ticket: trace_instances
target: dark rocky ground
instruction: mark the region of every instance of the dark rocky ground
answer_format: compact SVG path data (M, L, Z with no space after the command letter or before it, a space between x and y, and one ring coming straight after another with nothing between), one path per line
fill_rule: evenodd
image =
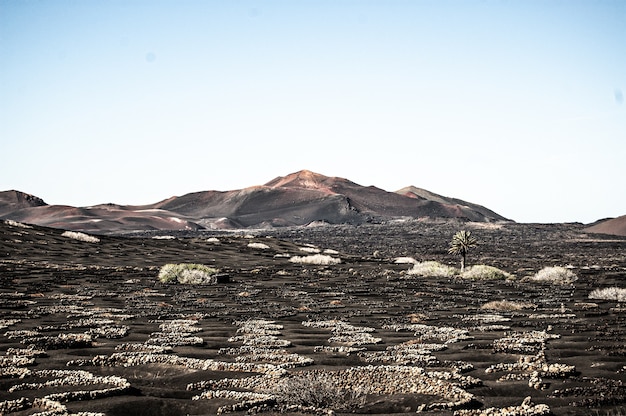
M20 227L0 222L0 406L21 408L9 414L28 415L51 409L46 397L66 407L55 414L97 412L109 415L193 415L217 413L219 408L252 399L229 393L193 400L204 391L243 391L276 394L276 386L300 374L306 388L331 386L342 395L343 413L411 414L424 407L424 414L450 415L456 410L517 406L530 395L533 404L547 404L554 415L626 415L626 308L614 301L588 299L595 288L626 287L626 238L587 234L579 224L465 224L454 221L411 221L357 226L329 226L234 232L179 233L172 239L155 239L154 235L100 236L99 243L88 243L61 236L62 230ZM458 261L446 252L452 234L459 229L470 229L481 242L469 255L469 263L493 265L517 276L510 281L469 281L456 278L409 277L406 273L410 266L393 262L399 256L457 265ZM230 283L200 286L158 283L157 274L163 263L202 262L230 275ZM523 280L545 266L568 266L579 278L574 284L560 286L534 283ZM342 259L340 264L323 266L291 263L289 257L309 255L302 248L332 249L331 256ZM480 307L494 299L534 305L517 311L487 311ZM385 365L397 365L405 371L423 366L423 375L401 376ZM351 340L365 340L350 353L324 348L347 346ZM559 375L541 368L557 364L576 368ZM533 338L502 349L503 341L527 335ZM319 321L344 321L336 331ZM410 390L411 379L423 384L420 391ZM497 371L485 371L498 363L512 364ZM410 345L422 345L419 353L408 354ZM264 249L247 246L252 242L269 246ZM171 344L171 349L156 351L155 347ZM540 367L518 365L520 359ZM349 334L349 340L330 337ZM426 392L423 386L439 386Z

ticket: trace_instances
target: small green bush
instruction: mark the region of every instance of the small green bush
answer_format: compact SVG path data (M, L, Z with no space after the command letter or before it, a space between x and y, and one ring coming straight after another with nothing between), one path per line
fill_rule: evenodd
M578 279L576 275L571 271L566 268L558 266L553 267L545 267L533 276L528 279L535 282L541 282L562 285L570 284Z
M434 261L417 262L408 272L409 275L413 275L425 277L451 277L457 274L458 272L456 268Z
M216 283L214 275L218 273L218 269L213 268L200 264L182 263L180 264L166 264L160 268L158 276L159 280L163 283L177 282L183 284L211 284Z
M463 279L480 280L498 280L509 279L513 277L511 274L495 267L486 265L475 265L468 268L460 275Z

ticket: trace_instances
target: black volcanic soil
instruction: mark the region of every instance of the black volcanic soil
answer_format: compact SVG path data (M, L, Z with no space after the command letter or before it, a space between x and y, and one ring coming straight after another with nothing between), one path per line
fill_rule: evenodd
M366 360L375 354L407 342L418 342L416 330L400 330L415 324L466 331L464 338L445 341L445 348L431 353L435 360L407 365L480 379L480 384L461 388L474 398L459 409L519 406L528 395L534 404L547 404L555 415L624 414L626 407L626 308L614 301L588 299L589 292L597 288L626 287L626 238L587 234L579 224L485 224L450 221L409 221L355 226L328 226L236 232L170 233L173 238L148 234L128 236L99 236L99 243L88 243L61 236L62 230L17 227L0 222L0 408L26 397L24 408L9 414L28 415L45 410L36 399L70 391L88 391L87 396L62 402L69 412L99 412L109 415L185 415L216 414L220 407L242 402L231 397L192 399L210 388L191 384L209 380L258 379L259 364L272 359L244 356L241 339L231 339L246 320L263 319L281 326L274 338L291 342L285 353L314 360L312 365L287 368L287 373L326 372L388 363ZM467 261L495 266L517 276L511 281L469 281L456 278L408 277L409 264L395 264L394 259L404 256L456 265L458 260L446 253L453 232L469 228L480 242ZM497 341L512 333L528 333L543 331L551 336L545 342L526 345L544 353L545 363L575 366L575 371L562 376L542 376L541 388L529 387L530 373L522 371L485 372L491 365L515 363L532 355L496 349ZM121 345L158 346L165 325L185 319L195 329L186 337L201 337L200 343L175 346L142 364L113 360ZM423 404L452 401L446 396L400 392L371 394L350 410L358 413L413 414ZM163 263L202 262L230 275L230 282L214 285L161 284L156 277ZM369 327L381 343L360 345L362 354L326 351L317 347L337 346L330 329L303 325L324 320L342 320L356 328ZM566 265L579 277L573 285L557 286L523 281L545 266ZM115 385L111 378L69 385L65 382L50 383L64 377L43 370L84 371L96 376L120 376L130 385L109 393L92 393ZM290 256L305 256L312 247L335 250L329 255L341 258L341 263L327 266L290 263ZM535 304L531 308L515 311L485 311L480 306L495 299ZM239 359L252 365L252 370L196 365L209 362L234 363ZM27 364L15 364L30 346L42 352ZM425 414L451 415L454 409L427 410ZM249 391L253 388L217 387L213 390ZM123 331L119 336L99 331L107 328ZM424 343L444 343L421 335ZM90 343L75 342L90 333ZM70 346L64 334L76 334ZM259 248L249 243L264 243L268 248Z

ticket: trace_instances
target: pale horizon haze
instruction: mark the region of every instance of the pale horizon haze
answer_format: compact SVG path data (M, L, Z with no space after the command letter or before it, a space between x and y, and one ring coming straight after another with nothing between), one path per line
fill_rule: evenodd
M589 222L626 214L626 1L614 0L565 1L557 0L274 1L0 0L0 191L15 189L35 195L52 204L87 206L105 203L140 205L195 191L241 189L304 169L391 191L410 185L482 205L517 222Z

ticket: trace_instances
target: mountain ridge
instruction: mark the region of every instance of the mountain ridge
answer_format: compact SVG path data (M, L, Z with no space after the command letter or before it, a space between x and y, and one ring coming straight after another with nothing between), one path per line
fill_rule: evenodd
M489 222L510 220L480 205L453 198L446 197L412 186L391 192L372 186L363 186L344 178L326 176L306 169L283 176L279 176L262 185L227 191L199 191L171 197L152 204L132 205L102 204L88 207L76 207L46 204L43 199L16 191L0 192L0 218L60 228L100 233L110 233L146 230L162 230L216 228L252 228L295 226L305 226L311 223L352 224L381 221L401 217L424 218L458 218L470 221Z

